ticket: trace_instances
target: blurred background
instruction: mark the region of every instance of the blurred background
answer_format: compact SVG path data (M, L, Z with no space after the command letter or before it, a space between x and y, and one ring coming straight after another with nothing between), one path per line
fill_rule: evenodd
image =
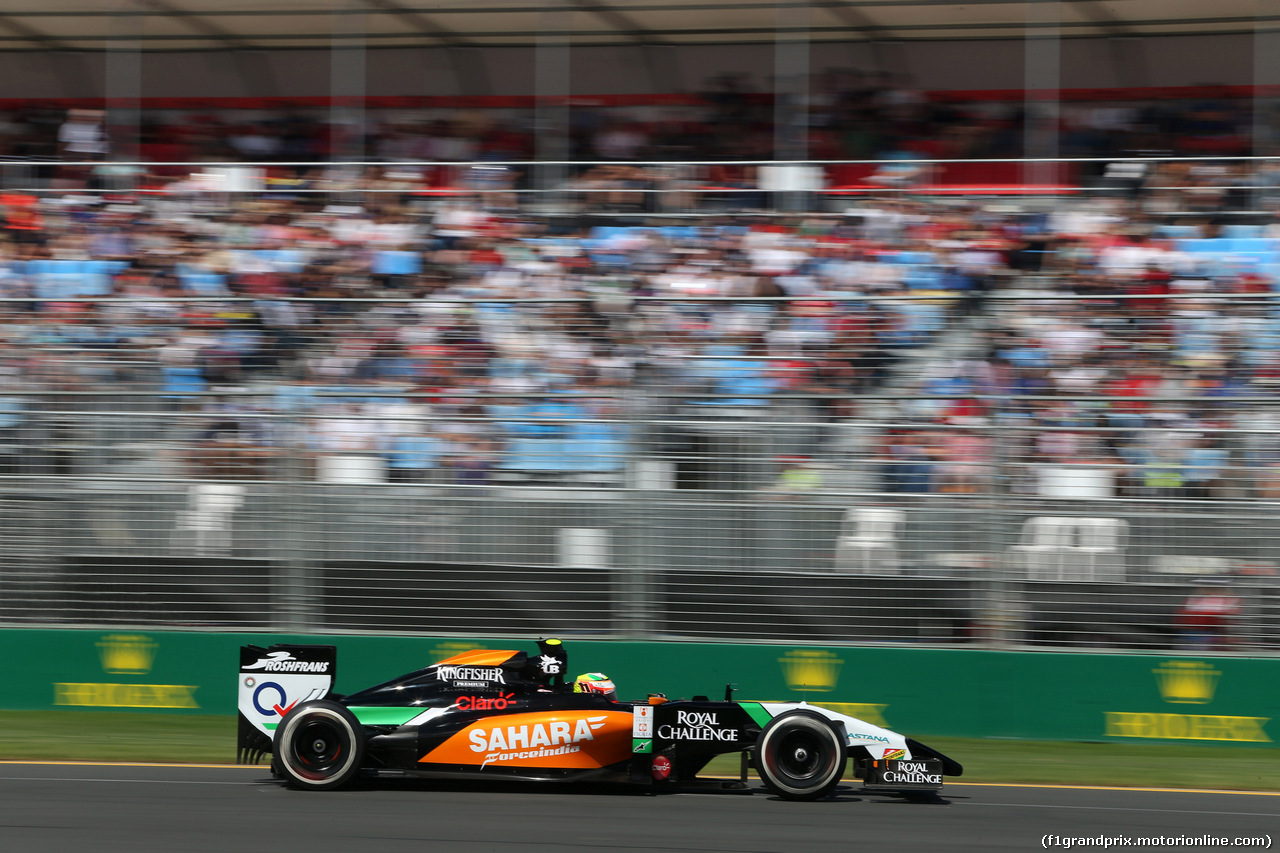
M0 614L3 624L429 634L433 636L522 635L1145 649L1272 654L1280 621L1280 353L1279 17L1254 0L983 2L734 0L415 4L410 0L60 0L0 10Z

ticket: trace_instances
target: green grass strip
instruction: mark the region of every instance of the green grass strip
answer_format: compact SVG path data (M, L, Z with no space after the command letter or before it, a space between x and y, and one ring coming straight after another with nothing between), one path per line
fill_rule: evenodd
M921 741L963 763L966 772L957 782L1058 784L1280 791L1280 758L1275 747L1251 748L1141 743L1070 743L921 737ZM234 763L236 743L235 717L61 710L36 712L0 711L0 760L124 761L174 763ZM720 756L707 769L708 774L737 775L739 756Z

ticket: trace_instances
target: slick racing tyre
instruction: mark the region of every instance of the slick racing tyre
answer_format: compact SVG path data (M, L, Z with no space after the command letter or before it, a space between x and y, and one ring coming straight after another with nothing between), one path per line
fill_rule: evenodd
M359 771L364 759L365 741L363 730L355 715L346 706L327 700L318 700L299 704L286 715L276 731L273 745L274 763L291 786L313 790L333 790L348 784Z
M846 757L846 745L841 735L826 717L801 711L777 717L767 724L756 745L755 756L756 771L767 788L783 798L793 800L813 800L827 796L833 792L843 775Z

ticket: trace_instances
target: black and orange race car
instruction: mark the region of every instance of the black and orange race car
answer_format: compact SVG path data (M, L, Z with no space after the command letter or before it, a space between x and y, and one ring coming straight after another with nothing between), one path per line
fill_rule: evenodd
M641 702L620 702L610 696L573 690L564 644L555 639L538 641L538 655L509 650L474 650L346 696L332 693L337 663L336 647L324 645L241 646L238 763L257 763L270 752L272 771L294 787L316 790L341 788L360 776L384 774L573 781L592 779L646 786L655 790L748 789L747 766L750 762L767 788L783 798L803 800L825 797L835 790L850 758L865 790L933 795L946 775L961 775L960 763L888 729L809 704L734 700L727 686L725 700L668 700L656 694ZM731 752L744 755L738 780L698 779L698 775L713 757Z

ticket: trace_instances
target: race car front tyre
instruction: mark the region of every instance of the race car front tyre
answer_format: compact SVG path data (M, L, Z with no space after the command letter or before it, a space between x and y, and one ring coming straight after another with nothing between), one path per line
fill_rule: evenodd
M845 745L840 735L825 717L805 712L796 712L775 718L766 725L756 745L755 765L760 778L769 790L786 799L795 800L813 800L827 796L833 792L842 777L846 758Z
M348 784L360 770L365 752L365 737L359 721L347 707L327 699L301 703L286 715L276 731L273 747L274 760L286 781L295 787L313 790L333 790Z

